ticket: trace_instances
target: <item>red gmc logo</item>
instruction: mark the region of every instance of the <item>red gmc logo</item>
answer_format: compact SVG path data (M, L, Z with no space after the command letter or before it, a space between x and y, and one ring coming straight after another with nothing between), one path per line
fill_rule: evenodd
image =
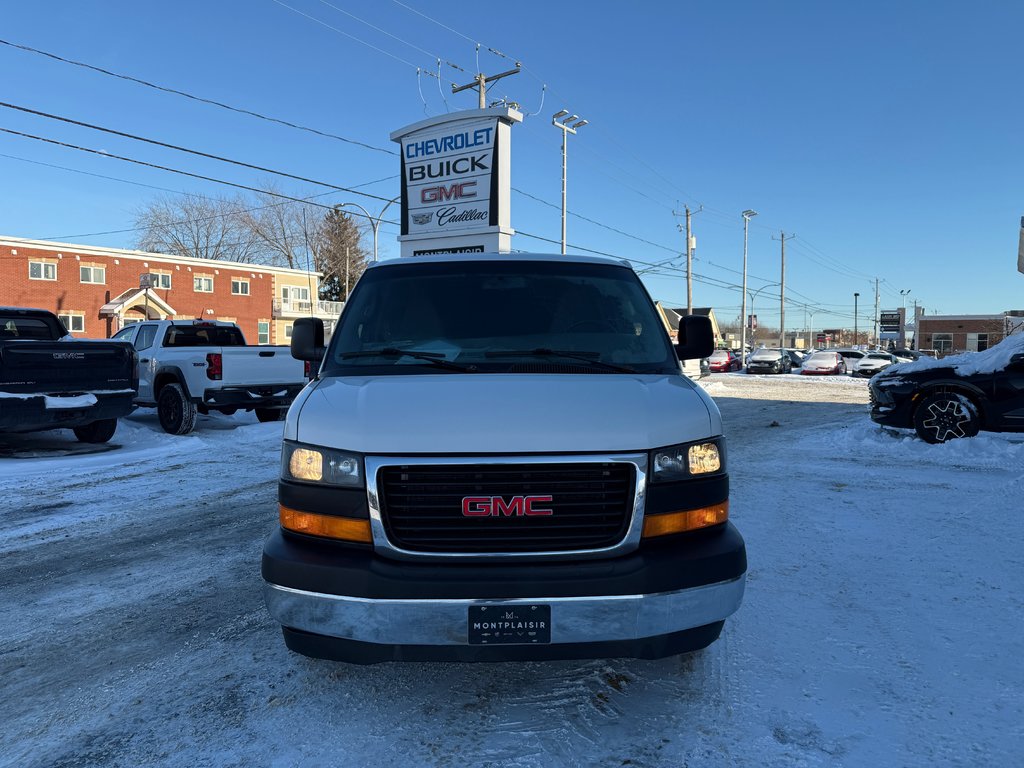
M549 516L553 514L552 508L536 508L535 504L550 503L554 498L549 495L534 495L532 496L514 496L507 500L500 496L467 496L462 499L462 515L468 517L503 516L507 517L516 516Z
M446 186L445 185L423 188L421 191L421 202L426 203L442 202L444 201L477 196L476 190L471 189L476 186L477 181L467 181L469 182L456 183Z

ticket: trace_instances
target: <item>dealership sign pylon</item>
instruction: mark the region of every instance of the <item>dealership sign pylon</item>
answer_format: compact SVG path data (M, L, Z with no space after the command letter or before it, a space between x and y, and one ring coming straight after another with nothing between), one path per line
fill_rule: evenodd
M401 145L401 253L402 257L455 252L510 252L513 230L510 224L510 134L512 125L522 121L522 113L507 107L459 111L421 121L391 133L391 139Z

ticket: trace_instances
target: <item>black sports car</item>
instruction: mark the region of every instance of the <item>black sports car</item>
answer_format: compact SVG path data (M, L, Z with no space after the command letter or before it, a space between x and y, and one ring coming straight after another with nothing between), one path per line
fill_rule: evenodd
M1024 334L1016 334L984 352L962 354L937 360L924 358L915 362L889 366L870 380L871 418L882 425L915 429L921 438L930 443L942 443L954 438L971 437L981 431L1024 431Z

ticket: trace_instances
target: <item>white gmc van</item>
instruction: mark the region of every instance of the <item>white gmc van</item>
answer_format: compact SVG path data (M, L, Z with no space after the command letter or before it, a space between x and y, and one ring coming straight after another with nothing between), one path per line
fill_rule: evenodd
M614 657L656 658L706 647L718 637L725 619L740 607L747 562L743 539L728 520L728 478L721 420L716 404L681 372L680 360L709 356L713 346L708 318L685 317L675 349L642 283L626 262L591 257L517 254L453 254L376 262L359 280L326 349L320 320L296 321L291 354L321 363L319 373L295 400L286 419L279 496L279 526L266 541L262 563L266 602L290 649L309 656L361 663L401 660L511 660Z

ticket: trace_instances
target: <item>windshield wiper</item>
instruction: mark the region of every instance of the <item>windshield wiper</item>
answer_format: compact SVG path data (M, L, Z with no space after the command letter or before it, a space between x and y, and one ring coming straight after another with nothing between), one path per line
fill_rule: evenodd
M485 357L512 357L523 356L546 357L563 357L577 360L606 369L624 373L636 373L635 368L606 362L597 359L599 352L585 351L559 350L547 348L535 348L526 350L493 350L485 352Z
M378 349L354 351L339 354L340 359L349 359L365 357L389 357L398 358L403 356L425 361L438 367L465 372L473 372L477 370L476 366L469 366L446 360L443 353L427 352L401 349L396 347L385 347Z

